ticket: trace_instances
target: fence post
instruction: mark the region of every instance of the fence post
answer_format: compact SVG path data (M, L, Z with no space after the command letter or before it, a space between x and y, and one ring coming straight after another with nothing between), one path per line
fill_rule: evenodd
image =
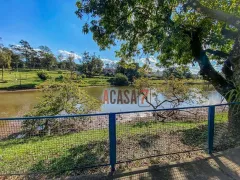
M111 172L114 172L115 171L116 157L116 114L114 113L110 113L109 116L109 133L110 149L110 158Z
M211 154L213 149L213 144L214 138L213 140L214 134L214 126L215 110L215 106L209 106L208 111L208 153Z

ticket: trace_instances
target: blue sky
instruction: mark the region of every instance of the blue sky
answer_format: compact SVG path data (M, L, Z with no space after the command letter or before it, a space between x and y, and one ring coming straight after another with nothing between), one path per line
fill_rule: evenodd
M82 26L87 18L85 16L82 21L75 16L76 5L75 7L76 0L0 0L0 36L4 45L17 44L21 39L26 40L35 48L37 48L41 45L46 45L52 49L53 53L57 55L59 51L66 52L74 51L76 54L81 55L85 51L99 55L103 60L105 59L115 60L120 59L115 57L115 52L120 46L110 48L110 50L100 51L97 43L93 41L91 32L87 35L82 33ZM157 61L153 56L151 64L152 69L159 69L154 65ZM199 70L199 66L191 67L192 72L197 73ZM145 61L144 59L139 59L140 63ZM216 66L216 63L212 65Z
M2 43L6 45L11 44L17 44L21 39L26 40L35 48L41 45L45 45L51 48L54 53L57 54L59 50L73 51L78 54L80 54L86 51L100 55L102 59L103 58L112 59L112 60L116 59L114 51L119 47L114 47L109 50L99 52L99 48L92 38L92 34L84 35L82 32L82 24L86 21L78 19L75 13L76 8L75 4L76 0L0 0L0 37L2 37Z

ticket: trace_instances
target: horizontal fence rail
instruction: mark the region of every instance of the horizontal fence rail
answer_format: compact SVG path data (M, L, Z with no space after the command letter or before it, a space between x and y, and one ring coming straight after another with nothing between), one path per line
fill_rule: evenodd
M239 105L240 103L240 102L237 102L233 103L228 103L220 104L210 105L198 106L182 107L172 108L156 109L150 110L132 111L114 112L110 112L116 114L125 114L132 113L149 112L161 111L178 110L190 109L201 108L207 108L211 106L216 106L214 107L222 106L235 105ZM76 114L72 115L50 116L43 116L27 117L23 117L5 118L0 118L0 120L18 120L35 119L41 119L50 118L48 119L61 118L78 117L90 116L94 116L109 115L110 113L95 113L93 114Z
M183 153L187 153L190 157L194 151L206 150L210 154L215 151L222 150L239 145L235 139L230 145L230 141L226 139L226 135L229 129L228 122L228 114L229 106L238 106L240 103L221 104L206 106L183 107L152 110L108 113L87 114L56 116L9 118L0 118L0 174L46 173L61 174L66 172L77 171L77 173L93 173L99 169L104 172L108 171L106 167L110 166L112 172L123 163L138 161L149 158L165 156L169 159L174 160L178 157L173 154ZM163 159L154 159L154 163L157 163ZM95 168L95 170L87 170L92 168Z

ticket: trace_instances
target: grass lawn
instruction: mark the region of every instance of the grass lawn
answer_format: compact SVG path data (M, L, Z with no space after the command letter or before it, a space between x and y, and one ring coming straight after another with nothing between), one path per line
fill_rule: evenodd
M32 89L39 88L45 83L47 83L47 81L44 82L44 81L38 78L37 74L38 70L19 70L19 72L7 70L5 70L4 73L4 82L0 81L0 90L11 90L28 89ZM104 76L100 76L98 77L88 78L78 79L80 80L75 80L79 85L80 87L93 86L106 86L111 84L108 82L109 78ZM68 71L61 71L55 70L57 71L47 71L52 80L62 75L65 76L69 76L70 72Z
M33 89L45 81L40 80L37 75L38 70L19 70L19 72L7 70L5 70L4 73L4 81L6 82L0 82L0 89L5 90L24 89ZM59 76L58 71L48 71L49 75L53 78L55 78ZM65 71L63 71L63 73L68 73Z
M4 71L4 82L0 81L0 90L13 90L26 89L30 89L41 88L41 87L44 83L48 83L48 81L44 81L38 78L37 73L40 70L23 70L19 69L19 72L7 70ZM88 78L78 78L74 81L79 84L80 87L95 86L109 86L110 84L109 79L110 81L111 77L101 76L94 76L96 77ZM54 71L47 71L52 80L62 75L65 76L69 76L70 72L68 71L61 70L61 71L56 70ZM201 84L206 83L202 80L196 79L197 80L191 79L187 80L185 80L186 82L184 83L189 84ZM149 81L154 85L157 85L165 83L165 80L161 80L153 79Z
M109 86L110 84L110 82L108 80L111 78L109 77L100 76L98 77L88 78L84 78L80 81L79 86L83 87L92 86Z
M15 173L53 171L57 174L65 173L66 170L81 167L109 163L109 154L108 131L107 127L102 129L99 129L84 131L67 135L57 136L34 137L18 139L2 140L0 142L0 174ZM161 138L162 134L169 134L175 140L177 136L182 141L179 147L186 144L189 146L199 146L207 141L207 120L194 123L192 122L152 122L154 121L147 122L127 123L117 124L117 148L123 148L116 150L122 152L118 155L124 156L132 151L129 144L129 140L136 141L136 138L143 137L147 138L147 143L151 142L154 140L149 138L159 134L158 138ZM216 124L221 124L226 122L227 118L227 113L216 115ZM161 149L163 144L156 144ZM137 150L142 151L140 145Z

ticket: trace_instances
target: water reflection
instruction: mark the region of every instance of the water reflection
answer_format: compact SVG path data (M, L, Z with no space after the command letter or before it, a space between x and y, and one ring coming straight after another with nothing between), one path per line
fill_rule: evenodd
M0 93L0 117L15 117L22 116L27 112L32 109L34 105L38 102L42 94L42 92L38 91L23 91L21 92L4 92ZM145 101L142 105L141 102L136 101L138 102L137 103L129 104L114 104L108 103L102 104L101 111L104 112L115 112L139 110L143 110L152 109ZM98 98L101 102L103 99L105 89L106 90L111 91L109 90L114 90L115 92L127 90L131 91L134 88L130 87L86 87L88 88L84 88L90 95L96 98ZM207 105L214 104L218 104L222 102L222 98L220 94L213 90L211 86L209 87L205 86L201 86L201 88L204 88L204 91L207 91L208 100L207 100L202 104ZM189 106L189 104L184 104L183 102L182 106ZM168 108L168 104L163 107ZM159 93L159 97L163 99L160 94ZM198 104L193 104L196 105L200 105Z

